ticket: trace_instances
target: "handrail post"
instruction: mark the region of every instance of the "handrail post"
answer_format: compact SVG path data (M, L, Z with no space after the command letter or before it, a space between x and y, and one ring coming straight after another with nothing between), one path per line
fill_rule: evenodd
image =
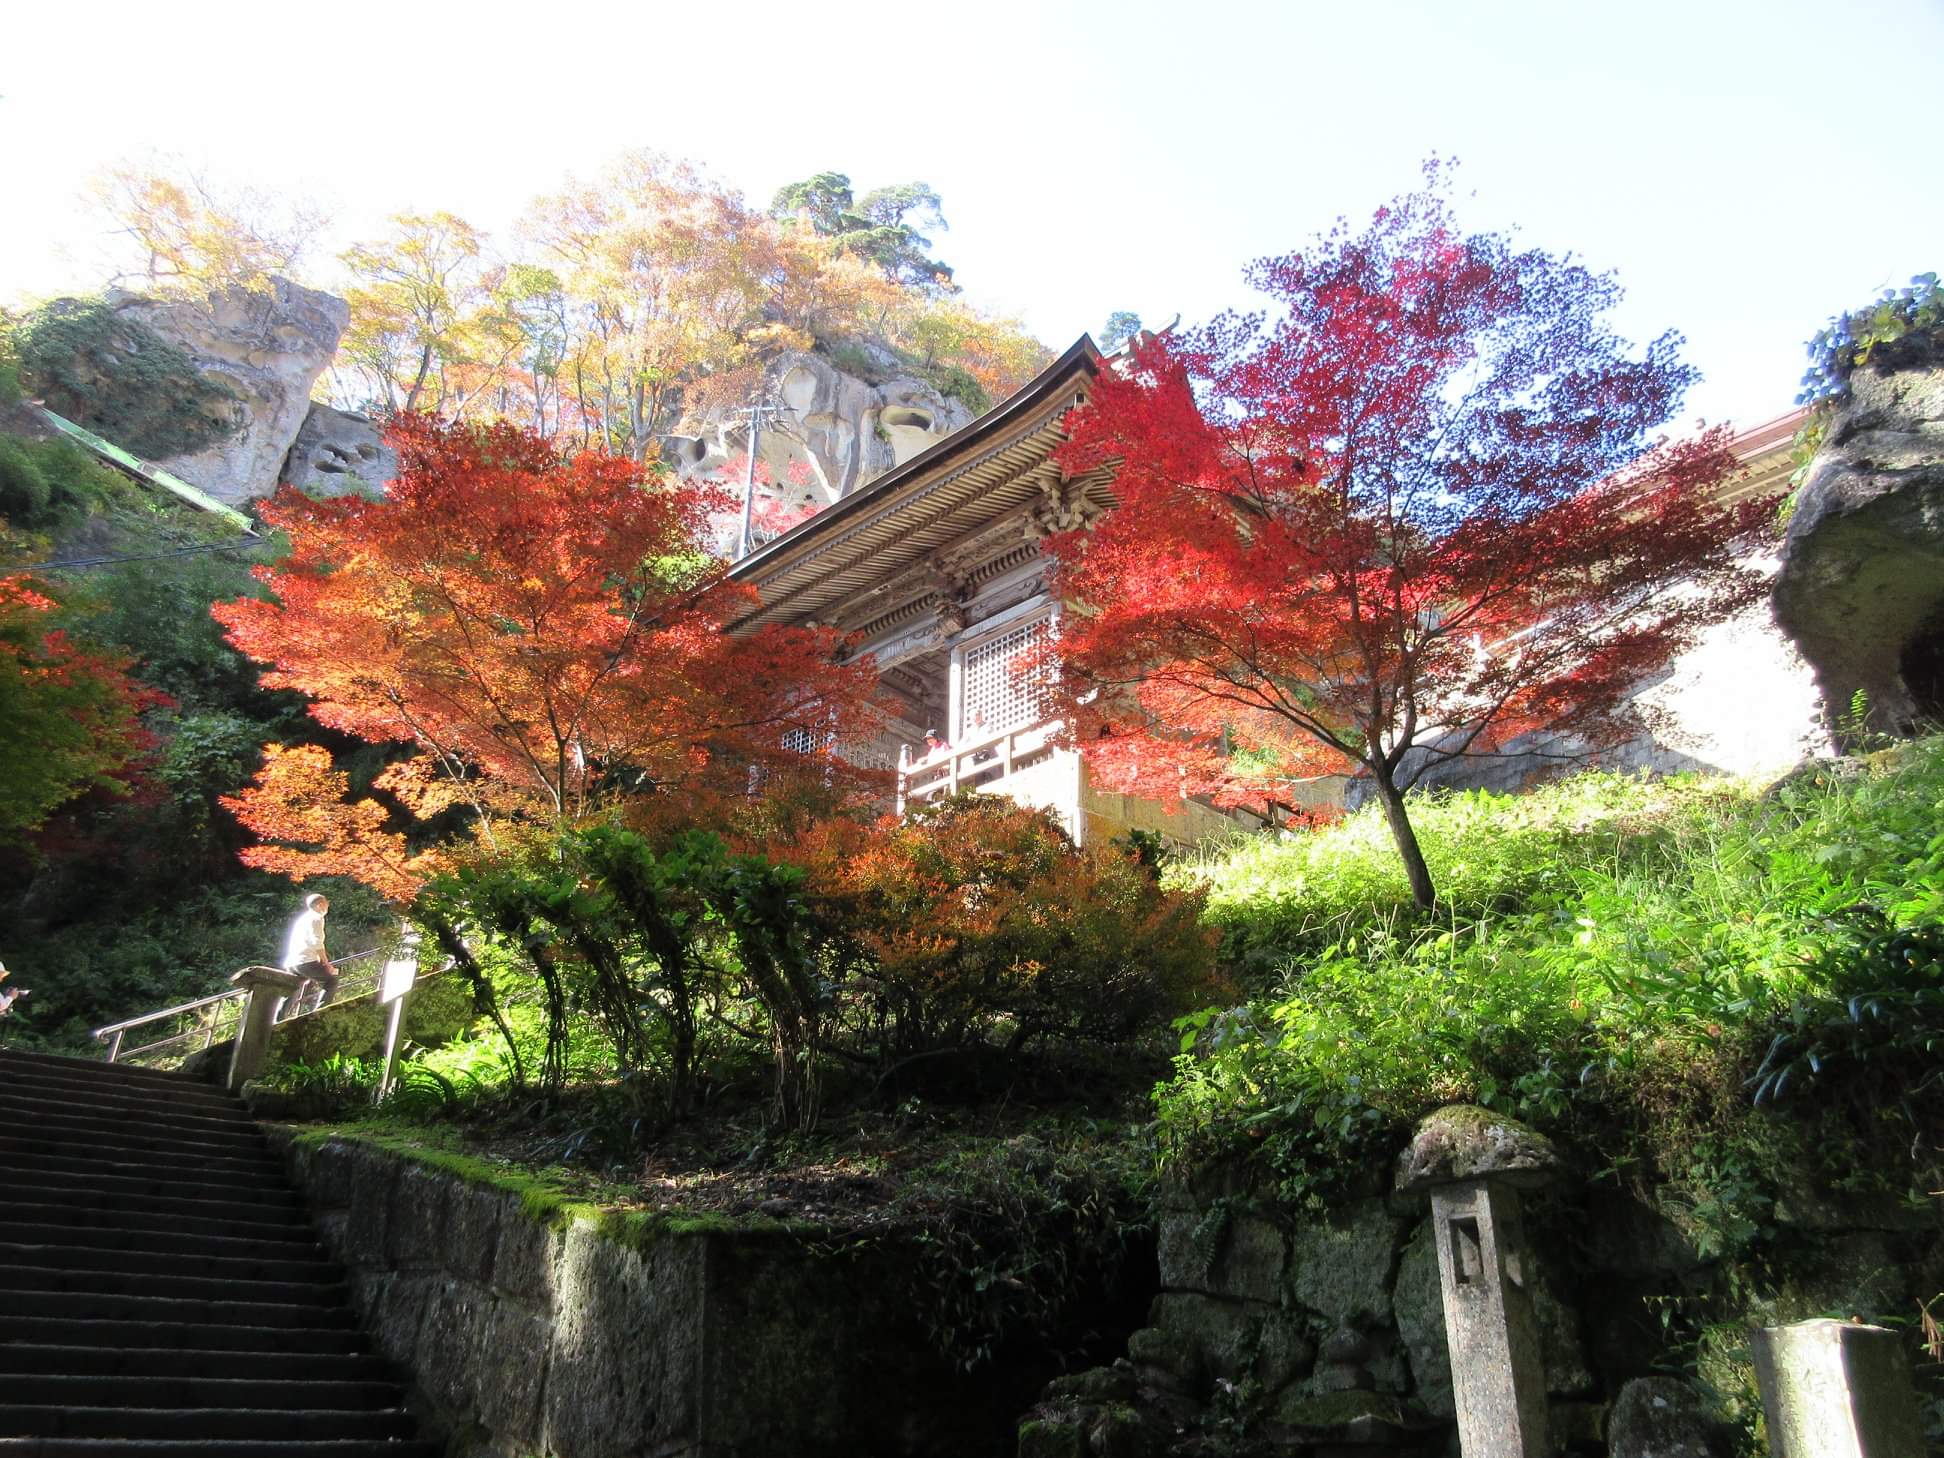
M107 1060L111 1064L117 1061L121 1048L125 1029L117 1028L110 1043Z
M230 980L248 991L246 1007L234 1047L226 1085L229 1091L236 1092L248 1081L261 1073L267 1057L276 1011L281 1000L296 992L306 980L298 974L265 966L250 966L239 970Z

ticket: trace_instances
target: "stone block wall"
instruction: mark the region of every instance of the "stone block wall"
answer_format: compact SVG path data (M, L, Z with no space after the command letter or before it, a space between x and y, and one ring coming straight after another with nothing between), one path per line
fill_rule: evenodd
M1201 1451L1184 1437L1220 1425L1246 1436L1245 1452L1456 1458L1455 1406L1437 1259L1427 1212L1399 1196L1374 1193L1386 1171L1372 1170L1368 1194L1316 1210L1283 1207L1215 1174L1167 1190L1159 1226L1161 1294L1116 1366L1053 1383L1021 1428L1020 1458L1110 1451L1149 1454ZM1527 1204L1527 1283L1535 1304L1555 1452L1632 1458L1677 1451L1692 1458L1725 1458L1734 1449L1722 1409L1667 1373L1695 1362L1677 1316L1710 1281L1715 1267L1679 1206L1604 1187L1556 1195ZM1944 1212L1884 1198L1836 1197L1806 1186L1777 1205L1770 1250L1775 1282L1749 1281L1739 1323L1764 1326L1832 1313L1909 1319L1944 1284ZM1753 1402L1749 1374L1705 1368L1702 1377ZM1677 1409L1684 1447L1656 1447L1666 1416Z
M983 1377L962 1378L934 1354L909 1297L908 1256L894 1241L839 1246L776 1229L677 1228L624 1242L586 1219L558 1227L528 1210L516 1190L480 1185L365 1143L334 1139L290 1145L287 1158L312 1204L327 1247L346 1268L355 1304L379 1351L413 1376L420 1412L457 1458L764 1458L770 1455L984 1455L1003 1450L1018 1406Z

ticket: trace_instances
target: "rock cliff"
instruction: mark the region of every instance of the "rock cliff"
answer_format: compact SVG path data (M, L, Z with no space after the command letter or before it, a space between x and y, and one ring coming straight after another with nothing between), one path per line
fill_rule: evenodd
M1832 419L1797 497L1774 590L1775 615L1815 670L1831 720L1841 723L1857 690L1868 696L1871 728L1906 733L1923 721L1944 716L1944 342L1932 342L1921 358L1899 357L1855 371L1848 400Z
M156 463L231 505L275 490L291 446L311 409L311 390L333 357L349 319L348 303L333 295L275 278L266 292L234 291L209 302L157 299L123 293L110 294L110 303L185 352L200 371L225 381L237 396L238 433L218 446Z
M757 455L769 474L771 498L787 509L819 508L850 494L972 421L975 413L962 401L942 394L933 384L912 374L889 352L862 350L860 364L871 378L848 372L821 354L793 352L780 356L767 370L773 413L766 413ZM680 434L669 436L664 457L684 478L713 477L747 449L747 418L722 409L683 421Z

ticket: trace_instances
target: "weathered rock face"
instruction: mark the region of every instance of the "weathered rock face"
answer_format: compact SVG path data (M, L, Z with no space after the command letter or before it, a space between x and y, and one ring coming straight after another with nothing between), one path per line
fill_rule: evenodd
M765 418L757 458L769 468L775 499L790 507L826 505L856 490L972 421L973 413L962 401L944 396L929 382L895 372L895 361L885 357L886 377L874 384L845 371L820 354L794 352L783 355L769 367L768 376L779 415ZM666 450L668 461L685 478L712 476L744 449L749 435L745 421L724 416L684 422L685 434L670 436Z
M1944 362L1933 359L1890 371L1873 364L1852 376L1850 400L1834 417L1797 497L1774 590L1775 614L1815 670L1829 715L1841 718L1858 689L1868 695L1874 728L1905 733L1921 720L1944 714Z
M358 491L381 492L398 473L398 455L384 442L377 423L367 416L313 401L283 464L279 479L314 495L335 495Z
M311 408L311 389L332 358L349 319L349 304L335 296L275 278L266 292L234 291L209 303L154 299L127 294L111 295L111 302L187 353L202 373L223 379L238 395L239 434L210 450L157 462L220 500L233 504L274 490L290 449Z

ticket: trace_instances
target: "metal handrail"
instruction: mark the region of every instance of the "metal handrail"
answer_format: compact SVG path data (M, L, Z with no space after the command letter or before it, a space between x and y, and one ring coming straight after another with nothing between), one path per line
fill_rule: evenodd
M90 1035L97 1041L109 1040L106 1061L112 1063L126 1059L132 1060L201 1037L204 1050L216 1043L218 1026L225 1020L214 1010L196 1026L132 1049L124 1049L124 1038L131 1029L234 1002L238 1004L235 1014L228 1019L228 1032L232 1032L241 1014L241 1002L249 996L247 989L233 988L213 995L95 1029ZM369 948L332 960L339 967L379 955L381 948ZM347 989L343 980L339 985L340 996L349 991L360 993L372 989L361 986L363 976L353 976L353 988ZM301 1015L291 1001L281 1011L280 1022ZM376 988L377 977L370 977L371 988Z

